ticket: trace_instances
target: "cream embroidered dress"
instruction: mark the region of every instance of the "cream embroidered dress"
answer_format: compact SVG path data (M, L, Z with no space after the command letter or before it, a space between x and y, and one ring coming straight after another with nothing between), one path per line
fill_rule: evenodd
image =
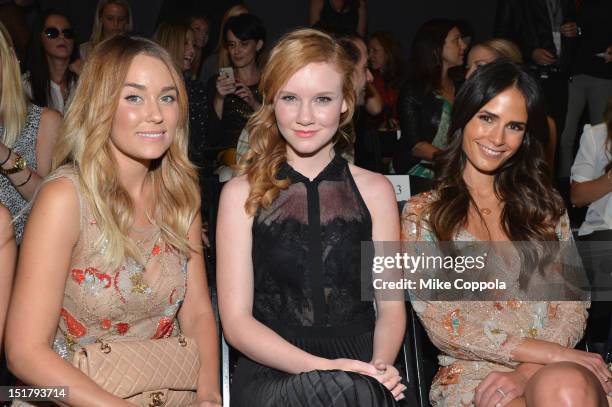
M100 231L87 199L81 192L77 175L69 168L61 168L53 177L64 177L72 181L80 200L80 236L73 252L67 277L58 327L53 344L54 351L71 364L74 352L81 345L92 343L99 339L109 342L117 341L154 339L176 336L180 333L176 316L185 296L187 264L186 258L161 240L159 227L152 225L143 229L132 228L130 236L136 243L146 263L145 269L134 260L127 260L118 268L112 270L101 267L104 248L98 249L95 244L100 236ZM15 403L12 405L29 405Z
M582 337L586 323L588 303L564 301L525 301L517 300L497 301L426 301L414 296L411 302L431 341L441 352L438 357L440 367L433 381L430 394L430 401L434 407L472 407L475 387L492 371L510 372L519 364L510 357L513 350L524 338L533 338L557 343L563 346L573 348ZM433 234L428 230L427 219L421 216L423 209L435 199L433 192L427 192L414 197L406 204L402 216L402 241L435 241ZM571 233L568 220L564 217L556 229L559 240L571 240ZM460 231L454 241L472 241L476 240L466 231Z

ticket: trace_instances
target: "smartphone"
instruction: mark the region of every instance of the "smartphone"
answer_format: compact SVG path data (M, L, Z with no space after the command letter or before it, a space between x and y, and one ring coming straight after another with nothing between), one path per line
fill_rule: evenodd
M235 82L235 78L233 68L231 67L222 67L220 68L219 69L219 75L223 77L225 77L231 79L232 82Z

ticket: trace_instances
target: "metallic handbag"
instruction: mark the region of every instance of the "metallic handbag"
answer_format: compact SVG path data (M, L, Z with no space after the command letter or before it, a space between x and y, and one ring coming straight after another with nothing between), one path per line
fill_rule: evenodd
M200 366L197 347L192 339L180 336L169 338L131 341L107 342L100 340L84 346L74 354L73 365L83 372L105 390L136 405L144 407L156 407L161 406L174 407L185 406L196 401L197 380Z

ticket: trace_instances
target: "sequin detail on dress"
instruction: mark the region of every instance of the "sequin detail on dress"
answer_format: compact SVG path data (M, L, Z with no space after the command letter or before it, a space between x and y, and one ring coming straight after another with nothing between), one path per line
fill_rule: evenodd
M440 367L431 387L430 400L433 407L464 407L473 406L474 389L491 371L512 372L517 364L511 357L512 350L525 338L535 338L552 342L568 347L574 347L583 335L587 314L588 302L533 302L514 299L502 302L486 301L428 301L417 298L415 293L410 293L413 307L434 345L440 350L439 361ZM412 242L437 240L428 227L425 208L437 198L431 191L411 198L404 208L402 215L402 240ZM567 216L563 216L557 227L557 235L561 241L572 239ZM476 241L469 233L461 229L455 237L454 241Z

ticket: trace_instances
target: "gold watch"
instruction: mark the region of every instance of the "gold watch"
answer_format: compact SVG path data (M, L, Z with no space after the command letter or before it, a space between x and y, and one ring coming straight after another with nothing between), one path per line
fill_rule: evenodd
M21 171L25 169L27 165L26 161L23 157L19 156L18 155L16 159L15 159L13 167L9 169L6 169L0 168L0 172L4 175L8 175L16 173Z

